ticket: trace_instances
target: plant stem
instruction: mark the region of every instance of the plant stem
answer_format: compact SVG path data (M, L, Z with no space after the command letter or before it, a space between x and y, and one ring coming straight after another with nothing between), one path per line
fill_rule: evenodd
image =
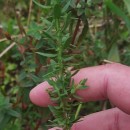
M79 28L81 20L82 19L78 18L77 24L73 35L71 44L74 45L76 37L78 33Z
M56 28L58 40L58 62L60 70L60 77L62 77L63 71L63 64L62 61L63 63L62 59L64 59L62 57L63 49L61 41L61 36L60 23L59 19L56 19Z
M82 103L80 103L78 107L75 115L75 118L76 120L82 107Z
M6 48L1 54L0 52L0 58L5 54L12 48L16 45L16 42L14 42Z
M29 11L28 15L27 26L28 26L30 22L32 9L33 2L34 1L30 0L29 5Z

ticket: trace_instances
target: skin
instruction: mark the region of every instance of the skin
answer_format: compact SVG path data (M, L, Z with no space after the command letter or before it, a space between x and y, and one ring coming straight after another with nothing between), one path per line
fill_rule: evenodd
M130 130L130 67L121 64L115 63L112 64L102 65L94 67L90 67L81 69L76 75L72 77L76 83L83 79L88 79L86 83L87 86L90 86L85 90L81 90L77 91L77 95L81 96L82 97L84 102L94 101L103 100L109 99L111 103L115 105L117 107L107 110L88 115L81 119L83 120L79 122L74 124L73 123L72 130ZM40 106L46 107L49 105L53 105L47 92L46 91L47 88L52 88L47 82L43 82L31 90L30 94L30 98L33 103ZM49 130L57 130L57 128L53 128ZM63 129L58 129L61 130Z

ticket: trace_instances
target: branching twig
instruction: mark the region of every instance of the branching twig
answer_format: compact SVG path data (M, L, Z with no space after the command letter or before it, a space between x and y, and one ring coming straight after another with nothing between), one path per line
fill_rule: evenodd
M28 16L27 25L29 25L31 17L32 8L33 2L34 1L30 0L29 7L29 11Z
M74 45L76 37L77 36L80 25L81 19L79 18L77 22L77 24L73 35L71 44Z
M2 38L4 39L0 39L0 42L8 41L8 39L6 38ZM10 37L13 39L19 37L19 35L15 35Z
M77 0L76 3L76 5L81 1L79 0Z
M2 38L4 39L0 39L0 42L3 42L9 40L6 38Z
M103 62L113 64L111 63L115 63L114 62L104 59Z
M18 25L21 35L26 35L25 29L24 28L22 24L21 25L21 20L19 14L19 13L15 8L14 6L14 13L15 13Z
M1 53L0 54L0 58L5 54L13 47L14 47L15 44L16 46L16 42L14 42L9 46Z
M103 101L102 104L103 102L102 106L102 110L106 110L107 108L107 101Z
M38 120L36 124L36 128L35 126L34 130L38 130L42 122L41 120Z

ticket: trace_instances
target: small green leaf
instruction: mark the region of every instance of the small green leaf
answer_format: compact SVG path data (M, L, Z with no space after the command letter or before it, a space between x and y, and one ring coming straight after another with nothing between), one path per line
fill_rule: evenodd
M41 48L46 44L44 40L40 40L36 45L36 47L35 45L36 49L40 49Z
M50 77L54 76L55 73L59 71L59 69L57 69L44 75L43 76L44 80L46 78L52 78Z
M51 97L51 100L53 101L57 101L61 98L58 97L54 98L55 97Z
M87 81L87 79L82 79L84 80L81 80L79 84L81 85L85 85Z
M128 10L130 16L130 0L124 0L124 2Z
M25 71L22 71L19 75L18 80L21 81L26 78L27 74Z
M54 36L50 33L43 31L43 36L44 34L47 38L52 40L55 41L56 39L57 38L53 37Z
M42 30L41 26L38 25L34 22L32 22L29 26L29 31L28 29L27 35L31 36L38 40L42 39L41 38L41 33L40 33Z
M33 0L34 3L40 7L44 9L51 9L51 6L49 6L43 5L39 3L35 0Z
M56 111L54 107L52 106L48 106L51 112L54 114L57 113L54 111Z
M73 88L71 90L71 94L75 94L76 90L77 89Z
M54 18L59 19L61 15L61 5L60 4L56 4L54 7Z
M75 95L72 96L75 98L80 100L83 99L79 96L75 94Z
M71 13L72 12L68 13L65 15L64 22L65 20L63 27L62 28L62 32L66 30L70 23L71 19Z
M120 59L119 52L117 44L113 44L111 48L108 56L108 60L115 62L120 62Z
M88 19L87 21L86 17L84 13L82 16L83 23L84 21L84 26L80 35L76 44L79 46L81 45L82 41L85 37L87 33L89 28L88 23Z
M55 57L58 55L56 54L52 54L39 52L35 52L38 54L45 57L51 57L49 58Z
M18 117L20 117L20 113L18 113L18 112L11 109L9 109L8 112L8 114L14 117L20 118Z
M63 13L66 12L70 5L72 0L69 0L63 8L62 11Z
M79 89L86 89L88 87L84 85L85 86L80 86Z
M76 8L76 1L75 0L71 0L70 6L73 8Z
M43 23L49 25L47 26L51 26L52 22L51 22L45 18L43 17L41 17L41 19Z
M59 106L55 106L55 110L56 108L58 110L62 108Z
M71 61L74 57L75 56L71 56L63 59L64 62Z
M130 20L128 16L127 18L127 15L116 5L110 0L106 0L105 4L106 2L106 4L111 10L113 12L120 17L125 21L126 25L130 32Z
M36 83L40 82L40 78L39 77L35 75L30 73L29 76L32 80Z

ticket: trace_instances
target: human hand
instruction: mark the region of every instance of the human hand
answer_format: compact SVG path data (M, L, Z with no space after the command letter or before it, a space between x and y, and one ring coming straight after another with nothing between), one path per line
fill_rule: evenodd
M77 93L85 102L91 101L104 100L109 99L111 103L112 103L117 107L107 110L88 115L82 119L82 121L76 123L72 126L72 130L130 130L130 67L123 65L115 63L114 64L110 64L93 67L84 68L79 71L76 75L72 77L77 85L82 79L88 79L86 83L88 87L87 89L83 90L78 90ZM53 104L47 92L45 90L52 87L46 82L43 82L31 90L30 94L30 98L33 103L40 106L46 107ZM53 128L49 130L55 130L57 129Z

